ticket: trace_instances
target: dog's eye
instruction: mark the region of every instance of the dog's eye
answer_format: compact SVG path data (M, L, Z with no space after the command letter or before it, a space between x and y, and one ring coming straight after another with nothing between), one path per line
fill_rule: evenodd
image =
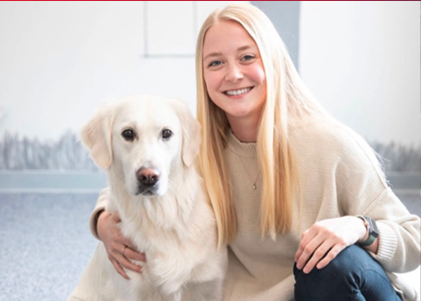
M164 129L162 132L162 137L164 140L168 140L172 135L174 133L170 132L172 131L168 129Z
M125 129L122 133L123 138L128 141L133 141L135 137L135 134L133 130L127 129L126 131Z

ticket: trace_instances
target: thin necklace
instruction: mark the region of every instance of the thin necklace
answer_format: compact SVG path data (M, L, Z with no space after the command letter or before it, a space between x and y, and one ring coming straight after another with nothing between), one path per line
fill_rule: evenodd
M243 166L243 167L245 170L250 180L254 179L253 178L250 174L243 161L241 157L239 157L240 159L240 161ZM257 181L260 175L261 172L260 169L256 177L252 187L253 187L253 190L256 190L257 188Z

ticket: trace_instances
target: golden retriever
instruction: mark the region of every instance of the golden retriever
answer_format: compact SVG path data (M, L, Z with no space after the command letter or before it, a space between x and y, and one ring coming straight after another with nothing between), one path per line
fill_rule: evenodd
M110 211L118 211L121 218L121 230L123 235L131 239L140 251L146 253L147 263L136 263L143 266L142 273L126 271L131 280L125 279L117 273L108 258L103 244L99 243L94 255L69 300L110 300L114 301L147 300L155 301L166 300L176 301L181 300L222 300L222 282L226 270L227 258L226 248L222 248L218 251L216 247L216 226L215 217L204 192L203 181L196 170L194 162L199 151L200 141L200 126L183 102L150 95L138 95L101 108L82 129L82 140L89 150L92 157L99 167L107 170L112 197L106 209Z

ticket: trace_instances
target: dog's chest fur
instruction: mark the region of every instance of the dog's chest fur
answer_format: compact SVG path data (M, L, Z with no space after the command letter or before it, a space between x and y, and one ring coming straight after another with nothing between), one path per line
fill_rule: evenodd
M190 167L164 196L140 196L134 197L129 195L124 188L124 185L112 185L111 190L114 197L114 202L110 202L110 206L107 210L118 210L122 219L121 226L123 235L131 239L139 251L145 253L147 261L143 266L142 275L130 273L129 277L140 278L138 288L151 294L151 290L157 289L167 298L172 294L178 292L183 285L195 278L196 274L200 275L207 274L198 270L208 268L205 262L209 261L208 254L200 250L213 250L215 246L204 247L204 245L215 242L215 222L210 206L205 202L206 198L203 193L202 182L195 170ZM186 187L183 182L196 183L192 186ZM186 181L186 177L194 177L196 181Z

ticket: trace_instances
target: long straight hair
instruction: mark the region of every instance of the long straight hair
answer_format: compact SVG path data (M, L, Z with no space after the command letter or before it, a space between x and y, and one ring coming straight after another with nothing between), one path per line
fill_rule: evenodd
M284 44L273 25L266 15L257 8L248 4L236 4L215 10L204 22L198 36L196 52L197 104L197 117L202 126L202 134L203 140L199 160L199 166L205 181L206 188L215 213L218 227L218 246L231 242L235 238L237 231L237 224L235 208L232 198L229 174L222 154L227 145L227 132L230 127L224 111L214 104L207 93L203 72L203 43L207 30L213 25L221 21L231 21L238 22L254 40L259 49L266 75L266 87L267 93L266 100L260 121L257 139L257 154L263 182L260 211L262 236L269 235L272 239L276 239L276 234L290 230L292 222L292 211L294 198L299 195L298 173L295 162L294 155L289 142L289 129L292 124L299 123L304 116L327 115L323 108L315 101L302 82L296 70Z

